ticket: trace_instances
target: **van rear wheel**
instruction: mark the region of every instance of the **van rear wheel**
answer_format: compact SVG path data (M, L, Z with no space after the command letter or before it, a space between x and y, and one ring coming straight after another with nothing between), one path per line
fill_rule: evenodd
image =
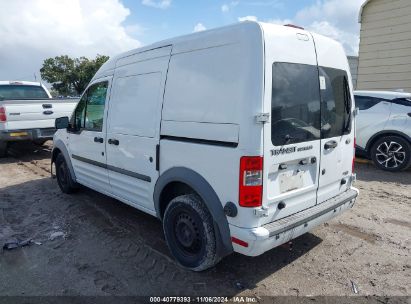
M58 184L62 192L68 194L72 193L76 191L78 187L78 185L74 180L72 177L63 154L60 153L57 157L55 162L56 170L56 175Z
M219 260L216 250L216 240L212 217L200 198L194 194L189 194L176 197L169 204L166 209L163 220L163 227L165 236L169 249L177 261L184 267L194 271L201 271L214 266Z
M371 157L375 165L379 168L383 170L394 172L401 171L406 169L410 166L411 162L411 148L410 143L401 137L397 136L387 136L379 139L374 143L371 149Z

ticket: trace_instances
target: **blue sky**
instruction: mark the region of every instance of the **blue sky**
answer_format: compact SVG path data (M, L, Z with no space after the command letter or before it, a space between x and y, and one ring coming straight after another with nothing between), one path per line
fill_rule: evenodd
M207 28L212 28L238 22L238 17L251 16L256 16L261 20L284 19L290 19L301 9L315 3L315 0L289 0L285 1L273 0L222 1L218 0L196 0L174 1L167 7L162 9L151 6L143 5L142 1L130 0L124 0L123 2L126 7L130 9L131 13L125 24L129 25L138 24L142 31L139 33L134 33L139 40L146 44L170 37L192 32L195 26L200 23ZM221 10L224 5L226 7L225 11ZM161 3L161 1L155 1L155 3Z
M280 24L291 23L302 26L311 31L328 36L341 42L349 56L358 54L359 36L358 12L364 0L190 0L12 0L0 0L0 80L34 80L34 75L39 76L39 70L46 58L62 55L94 57L98 54L113 55L161 40L201 30L209 29L246 20L255 20Z
M359 9L364 0L235 0L231 1L211 0L143 0L139 1L133 0L123 0L123 5L130 10L130 14L127 18L125 23L130 29L129 33L145 44L186 33L192 32L195 27L208 29L237 22L246 19L277 23L285 23L292 22L312 30L329 36L342 42L347 52L351 55L358 53L359 25L357 21Z

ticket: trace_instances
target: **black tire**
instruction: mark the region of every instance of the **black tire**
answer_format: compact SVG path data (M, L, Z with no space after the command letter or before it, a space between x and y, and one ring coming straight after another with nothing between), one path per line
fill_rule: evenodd
M74 180L72 177L63 154L60 153L57 157L55 162L56 172L57 181L60 188L63 193L69 194L74 192L78 189L78 185Z
M8 142L4 141L0 141L0 157L3 158L1 157L6 157L7 155Z
M216 250L216 240L212 217L202 201L196 194L188 194L174 198L169 204L166 209L163 220L163 227L165 236L169 249L177 261L185 268L195 271L203 271L217 264L219 260Z
M376 167L383 170L392 172L396 172L400 171L405 170L411 165L411 147L409 142L403 138L398 136L387 136L379 139L373 144L371 148L370 155Z

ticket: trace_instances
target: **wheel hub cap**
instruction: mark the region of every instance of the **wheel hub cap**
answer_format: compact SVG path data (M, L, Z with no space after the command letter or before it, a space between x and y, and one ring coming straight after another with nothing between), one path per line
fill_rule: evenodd
M175 223L174 234L179 247L186 255L195 255L200 251L202 247L202 242L199 227L200 223L198 223L189 213L181 212L175 219Z
M402 145L394 141L385 141L378 146L376 150L376 159L379 164L387 168L396 168L404 163L405 159L405 152Z
M179 221L177 225L177 238L181 244L185 247L191 247L195 239L195 233L193 225L190 221L189 219L181 218L183 219L179 219Z

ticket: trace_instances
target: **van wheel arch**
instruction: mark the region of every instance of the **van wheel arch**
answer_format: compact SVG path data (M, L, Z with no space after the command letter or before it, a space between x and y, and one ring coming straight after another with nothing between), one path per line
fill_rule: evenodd
M58 140L53 143L53 147L51 160L51 164L55 163L56 160L59 154L62 154L64 157L71 175L74 181L76 181L76 177L71 161L69 153L65 145L61 140Z
M159 214L160 219L163 219L165 211L169 203L175 198L182 195L191 194L197 194L195 190L185 183L179 181L175 181L167 184L161 192L159 200L158 216Z
M154 203L157 215L160 220L162 220L165 211L169 202L176 197L185 194L194 194L198 195L212 216L216 233L217 242L217 251L221 258L233 252L229 227L227 219L224 213L223 206L217 195L209 183L198 173L190 169L183 167L174 167L164 172L159 178L156 183L154 191Z
M58 148L54 148L52 151L52 155L51 160L52 164L55 163L56 160L59 154L62 153L60 149Z

